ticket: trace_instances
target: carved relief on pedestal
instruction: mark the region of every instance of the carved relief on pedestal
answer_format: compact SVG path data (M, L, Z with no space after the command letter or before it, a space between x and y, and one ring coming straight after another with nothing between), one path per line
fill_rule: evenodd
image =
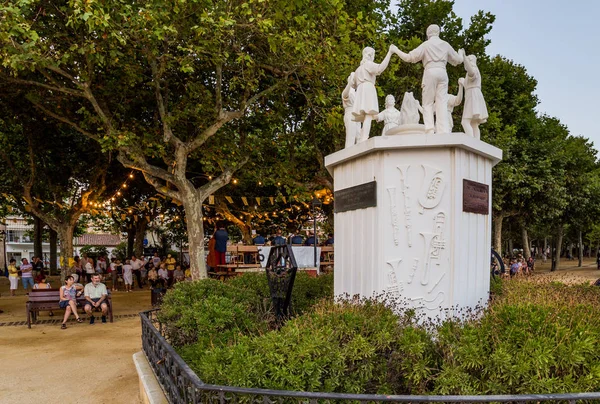
M409 277L407 283L410 284L411 284L414 278L416 272L418 268L419 263L419 259L417 258L415 258L413 262L413 264L409 273Z
M407 183L407 176L410 165L397 166L400 173L400 177L401 191L403 195L404 209L405 225L407 237L407 242L409 247L412 247L412 224L410 203L411 199L409 193L409 186Z
M398 260L387 261L388 267L389 265L387 276L388 284L386 290L387 292L396 297L400 297L400 295L403 290L402 283L398 281L396 273L402 261L402 258L396 259Z
M420 214L424 214L424 209L433 209L439 204L443 195L445 187L445 182L442 170L428 165L422 164L421 166L425 173L422 191L419 197L419 204L421 205Z
M436 310L440 308L442 303L444 300L445 296L444 292L439 291L433 299L427 299L424 297L418 297L410 298L411 301L415 303L414 307L419 308L424 307L429 310Z
M445 212L439 212L435 217L433 233L425 232L420 233L423 237L425 242L424 257L425 265L421 282L422 285L428 285L430 279L431 265L431 260L436 260L436 265L440 265L441 251L445 249L445 241L443 235L445 227Z
M393 237L394 243L397 247L399 244L399 222L398 211L396 203L396 187L389 187L387 189L390 200L391 221L393 233Z

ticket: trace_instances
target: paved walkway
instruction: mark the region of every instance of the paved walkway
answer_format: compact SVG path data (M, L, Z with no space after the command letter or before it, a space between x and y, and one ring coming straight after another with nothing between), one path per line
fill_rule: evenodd
M55 403L124 403L139 403L139 386L132 355L141 350L141 335L140 320L136 313L150 308L150 292L137 290L133 293L117 292L113 294L114 323L80 324L70 321L66 330L60 330L61 310L53 318L43 312L39 318L44 323L34 325L28 330L26 323L25 303L28 298L20 288L16 297L9 297L7 278L0 278L0 309L5 310L0 316L0 359L3 381L0 391L0 403L32 403L36 404Z

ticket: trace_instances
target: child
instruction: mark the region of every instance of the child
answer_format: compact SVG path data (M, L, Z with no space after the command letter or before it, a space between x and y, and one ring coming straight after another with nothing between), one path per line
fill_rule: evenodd
M15 292L18 286L18 270L16 266L16 261L13 257L11 260L10 258L10 263L8 269L9 274L10 288L11 296L15 296Z
M130 266L130 260L126 260L125 266L124 264L123 267L123 278L125 286L127 292L131 292L131 288L133 283L133 268L131 264Z

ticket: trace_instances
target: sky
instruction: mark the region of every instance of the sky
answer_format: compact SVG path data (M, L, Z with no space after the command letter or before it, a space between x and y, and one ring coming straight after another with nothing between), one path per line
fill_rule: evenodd
M571 134L575 136L581 135L592 140L596 149L600 151L600 126L593 123L600 118L600 28L597 23L600 12L600 0L455 0L454 11L467 25L471 17L479 10L489 11L496 16L492 31L487 35L491 42L487 53L493 56L499 54L525 67L530 75L538 81L536 93L540 101L538 111L557 118L569 128Z

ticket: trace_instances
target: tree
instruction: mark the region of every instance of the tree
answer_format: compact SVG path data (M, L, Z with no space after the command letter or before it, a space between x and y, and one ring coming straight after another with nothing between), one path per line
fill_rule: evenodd
M119 150L118 158L125 166L141 171L148 182L165 195L182 203L186 212L193 279L206 277L203 249L202 201L229 182L234 172L246 162L257 133L238 132L233 122L269 115L268 106L259 102L275 95L303 77L315 80L326 71L327 62L340 57L355 33L372 29L360 14L363 6L373 9L388 2L352 2L354 16L348 13L343 2L326 0L293 2L277 0L170 2L158 1L102 3L77 0L57 6L49 1L6 3L0 7L4 17L0 33L2 62L6 69L3 79L19 86L25 86L38 97L29 96L36 107L55 119L67 124L84 135L101 143L104 148ZM190 163L215 175L211 181L197 181L189 171Z

